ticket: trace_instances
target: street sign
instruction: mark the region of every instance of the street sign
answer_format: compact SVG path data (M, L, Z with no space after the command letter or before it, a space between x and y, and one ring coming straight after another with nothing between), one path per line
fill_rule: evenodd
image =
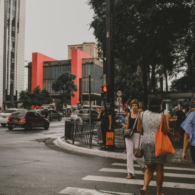
M117 96L120 97L122 96L122 91L117 91Z
M122 101L122 97L117 97L117 102L121 103Z

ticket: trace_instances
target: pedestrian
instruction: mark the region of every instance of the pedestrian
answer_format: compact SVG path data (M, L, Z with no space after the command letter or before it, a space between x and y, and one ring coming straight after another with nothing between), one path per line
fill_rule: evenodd
M143 105L139 106L139 112L141 112L145 111L145 106L142 104Z
M129 138L125 138L126 147L127 153L127 167L128 175L126 178L126 179L130 179L134 178L135 174L134 167L134 158L135 158L137 162L140 166L142 170L143 174L144 173L146 169L144 164L144 160L145 159L141 158L138 159L134 157L134 149L138 147L139 141L139 135L140 135L137 130L137 124L136 120L138 113L139 115L138 109L139 105L139 101L135 99L131 101L130 106L132 110L132 112L128 114L128 119L126 127L126 129L133 129L134 123L136 122L133 135Z
M128 116L130 112L131 111L127 108L126 107L125 111L124 115L123 115L121 123L122 123L122 130L124 134L124 129L126 129L126 127L128 119L129 116Z
M184 138L183 151L183 155L182 157L183 161L187 161L188 159L188 157L186 151L189 144L189 142L191 146L190 150L191 148L191 157L193 161L194 165L195 163L195 109L194 111L190 113L186 119L181 125L182 129L183 128L185 132Z
M195 111L195 108L190 108L188 112L186 114L186 118L191 112Z
M122 131L124 135L124 131L126 128L128 119L130 111L127 107L125 110L124 116L123 114L122 121L121 120L122 124ZM126 153L126 149L125 147L125 151L122 153ZM125 137L124 140L125 142ZM126 146L126 144L124 145Z
M108 146L106 146L106 132L108 132L108 130L111 130L111 115L109 115L109 113L107 111L106 106L102 106L102 108L97 118L101 120L101 128L102 134L103 144L103 148L106 148L104 147L108 148Z
M185 120L186 116L186 115L183 111L183 107L181 104L180 109L181 110L176 111L177 123L177 128L178 128L180 132L180 135L183 139L184 135L185 132L181 126L182 122Z
M167 161L167 157L166 155L157 157L155 155L155 133L159 131L160 127L161 119L162 116L163 118L163 125L162 130L164 134L168 134L168 130L166 117L165 115L160 113L160 110L162 106L162 100L160 96L152 96L149 101L149 110L145 111L142 117L142 113L138 120L138 131L142 130L141 129L141 125L143 128L143 133L144 131L143 137L142 146L144 153L145 165L146 163L147 167L144 177L144 186L140 191L141 195L147 195L148 186L153 177L154 172L156 169L156 177L157 191L157 195L162 195L161 192L163 182L164 166L164 165Z

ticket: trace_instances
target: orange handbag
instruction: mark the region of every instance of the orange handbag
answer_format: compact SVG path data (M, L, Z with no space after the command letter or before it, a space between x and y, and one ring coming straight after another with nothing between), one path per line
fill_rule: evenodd
M166 136L162 131L163 121L163 116L161 113L161 119L160 128L159 132L156 132L155 135L155 155L156 157L169 154L174 154L175 152L175 151L169 138L167 134Z
M106 145L108 145L113 146L114 144L114 132L106 132Z

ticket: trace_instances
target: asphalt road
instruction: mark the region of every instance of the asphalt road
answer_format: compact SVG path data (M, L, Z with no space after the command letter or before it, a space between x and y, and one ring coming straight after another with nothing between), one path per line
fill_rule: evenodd
M46 144L42 141L48 138L56 138L63 135L64 126L64 122L53 121L49 130L37 129L30 131L26 131L22 129L15 129L10 131L6 128L0 127L0 195L60 195L58 194L85 195L102 194L103 191L110 191L114 194L126 193L124 195L134 194L138 195L143 181L143 175L139 173L140 169L136 167L137 172L136 179L130 181L125 179L126 173L125 161L121 161L117 160L97 157L77 154L64 151L56 151L45 145ZM165 182L166 187L162 188L165 195L195 195L195 168L193 165L179 164L170 164L165 167L172 167L165 170ZM147 195L155 195L155 182L152 182ZM87 190L79 190L83 188ZM155 175L153 180L155 181Z

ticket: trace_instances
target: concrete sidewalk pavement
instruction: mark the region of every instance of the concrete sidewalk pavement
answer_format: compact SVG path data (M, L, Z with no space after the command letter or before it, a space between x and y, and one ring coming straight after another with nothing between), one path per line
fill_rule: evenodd
M113 149L104 149L102 148L102 144L98 144L97 136L95 134L93 137L92 144L92 148L90 149L89 145L88 145L75 141L73 146L72 141L73 140L65 140L64 137L60 137L53 141L54 144L58 147L64 150L70 151L83 154L93 155L103 157L116 159L121 160L126 160L126 153L124 153L125 148L125 144L121 129L116 129L115 132L115 148ZM182 156L183 150L181 145L179 148L177 144L175 148L176 153L168 156L167 161L168 159L168 163L186 163L182 161ZM187 150L188 156L190 157L190 149ZM188 163L192 163L192 159L191 158L189 158Z

